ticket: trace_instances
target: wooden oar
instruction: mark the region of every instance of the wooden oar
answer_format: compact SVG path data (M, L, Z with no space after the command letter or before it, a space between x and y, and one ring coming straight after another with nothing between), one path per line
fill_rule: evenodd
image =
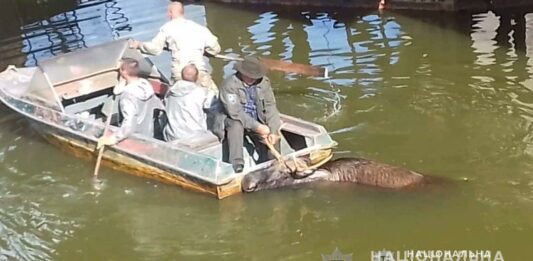
M266 146L270 149L272 153L277 160L284 165L286 165L284 160L283 160L282 156L272 144L267 140L265 140L265 142Z
M264 56L259 58L265 67L270 70L275 70L284 72L289 73L295 73L303 75L328 78L328 72L327 68L325 68L304 64L293 63L285 61L266 58ZM214 56L215 57L221 59L235 61L243 61L243 58L237 57L233 57L219 54Z
M113 101L107 114L107 117L104 129L103 136L101 137L104 137L107 133L111 122L113 110L114 109L116 100L114 96L113 98ZM96 178L98 176L99 170L100 167L103 154L103 153L105 146L103 146L98 150L98 154L96 163L93 175Z

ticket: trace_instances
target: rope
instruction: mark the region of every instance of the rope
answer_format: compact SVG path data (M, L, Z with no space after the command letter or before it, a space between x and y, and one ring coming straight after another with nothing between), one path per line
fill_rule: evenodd
M334 95L333 102L333 108L332 113L324 117L327 119L339 113L342 108L342 103L341 105L342 97L339 93L340 93L340 88L336 87L332 80L332 79L327 73L325 79L329 86L331 91ZM333 56L332 49L330 46L330 42L328 39L327 34L331 31L329 27L327 27L328 29L322 36L326 42L326 46L328 47L329 53L329 54L326 59L328 63L332 68L331 72L333 72L337 69L335 65L331 60L332 54ZM325 21L321 22L325 25Z

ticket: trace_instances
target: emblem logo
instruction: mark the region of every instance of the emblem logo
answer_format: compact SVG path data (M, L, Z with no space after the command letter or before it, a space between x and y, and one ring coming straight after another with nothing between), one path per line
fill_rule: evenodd
M338 248L338 246L331 255L326 255L322 254L322 260L325 261L352 261L352 253L351 253L347 255L342 254Z
M232 104L236 104L237 100L237 95L235 94L227 94L226 97L229 103Z

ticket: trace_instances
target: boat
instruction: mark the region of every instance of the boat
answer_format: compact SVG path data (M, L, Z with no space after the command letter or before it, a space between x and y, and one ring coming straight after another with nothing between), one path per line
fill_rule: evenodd
M49 142L78 157L95 160L97 155L96 144L105 129L104 114L101 109L113 97L113 89L117 82L120 60L126 57L133 58L139 61L143 76L149 80L158 96L162 98L169 85L169 81L150 59L136 50L129 48L128 39L123 39L53 57L33 67L18 68L10 66L0 74L0 100L8 107L28 120L33 128ZM192 138L170 142L165 142L156 138L134 135L113 146L107 146L103 153L103 165L126 173L181 186L187 189L207 193L221 199L241 192L241 181L244 176L271 167L277 160L254 164L253 155L246 154L246 165L243 173L235 173L231 165L222 160L222 145L213 134L200 134ZM328 161L332 156L332 149L336 144L323 127L317 124L283 114L281 153L285 159L305 157L316 167ZM115 120L118 113L116 107L112 114L110 130L115 132L119 123Z

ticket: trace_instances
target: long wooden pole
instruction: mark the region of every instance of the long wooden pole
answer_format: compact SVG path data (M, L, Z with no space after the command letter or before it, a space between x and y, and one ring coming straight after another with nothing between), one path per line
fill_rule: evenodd
M107 117L104 129L104 132L102 137L106 135L108 131L109 127L111 123L112 116L113 110L115 106L116 99L117 98L113 97L113 101L111 106L107 114ZM99 176L98 175L105 146L103 146L99 149L97 159L93 175L95 177Z
M303 75L328 78L328 72L327 68L324 68L305 64L293 63L285 61L266 58L264 57L260 57L260 60L265 67L270 70L275 70L284 72L289 73L295 73ZM216 58L233 61L243 61L244 59L239 57L235 57L224 55L219 54L214 56Z
M283 157L280 152L276 149L272 143L265 139L265 144L271 152L276 159L284 166L290 170L294 175L299 176L297 172L304 172L310 169L308 165L301 159L293 157L292 161L284 160ZM278 135L282 136L281 131ZM281 138L279 142L281 143Z
M278 161L284 165L287 165L283 159L282 155L281 154L274 146L274 145L267 140L265 140L265 142L266 146L270 149L273 155Z

